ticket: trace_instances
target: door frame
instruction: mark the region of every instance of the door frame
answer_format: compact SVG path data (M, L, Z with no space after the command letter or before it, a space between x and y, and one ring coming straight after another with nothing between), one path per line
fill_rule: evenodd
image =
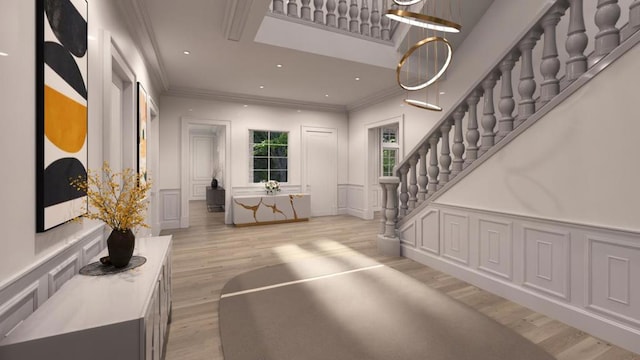
M232 224L230 208L231 188L231 173L232 169L231 158L231 121L227 120L219 120L188 117L181 117L181 163L180 167L181 171L180 182L181 206L180 219L180 228L189 228L189 169L190 165L189 156L189 131L191 126L200 126L204 125L213 126L223 126L225 129L225 167L224 184L226 188L225 195L225 224Z

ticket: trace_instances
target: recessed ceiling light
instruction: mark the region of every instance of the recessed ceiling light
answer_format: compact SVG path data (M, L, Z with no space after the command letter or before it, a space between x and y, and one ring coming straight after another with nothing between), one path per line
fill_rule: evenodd
M266 87L264 85L260 85L259 87L260 89L264 89Z
M8 56L8 53L2 52L0 52L0 56L6 56L4 57Z
M281 68L284 66L281 64L277 64L276 66L277 68Z
M325 97L329 97L329 94L325 94Z
M444 91L440 91L439 94L442 95L446 94L446 92Z
M187 110L190 111L190 112L194 110L190 108L190 109Z
M189 55L190 55L190 51L186 50L182 52L184 53L182 54Z
M246 108L249 106L246 104L244 104L243 107Z
M355 80L358 81L360 80L360 77L355 77Z
M297 112L300 113L302 111L298 109Z

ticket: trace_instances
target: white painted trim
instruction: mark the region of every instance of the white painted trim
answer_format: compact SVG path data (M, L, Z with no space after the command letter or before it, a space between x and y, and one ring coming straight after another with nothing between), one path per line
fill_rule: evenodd
M232 164L231 159L231 121L227 120L223 120L205 119L189 117L181 117L181 186L180 190L181 196L180 227L185 229L189 227L189 156L189 127L201 125L210 126L225 126L225 168L224 183L228 188L231 183ZM232 224L232 219L229 203L232 195L228 190L225 195L225 224Z
M80 252L72 255L67 259L53 269L48 273L48 297L51 297L68 279L64 280L63 283L56 287L56 281L60 276L65 274L68 269L71 268L74 274L80 271L80 260L82 252Z
M364 214L363 219L373 219L374 215L374 210L371 205L369 200L371 188L371 184L376 180L372 174L371 162L374 161L371 157L375 156L376 165L379 161L380 156L379 152L373 155L371 148L374 144L370 144L369 137L369 132L375 129L383 126L398 123L398 138L399 146L398 163L402 162L405 156L404 149L405 137L404 130L404 113L393 117L364 124L365 132L364 153L366 157L364 170L365 174L364 187L363 210Z

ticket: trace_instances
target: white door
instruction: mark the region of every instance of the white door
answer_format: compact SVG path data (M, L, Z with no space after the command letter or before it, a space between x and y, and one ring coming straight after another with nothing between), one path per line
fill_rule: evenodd
M303 170L305 175L304 182L306 185L306 192L310 193L311 197L311 216L318 216L337 215L337 130L325 128L310 128L304 127L303 131L305 154L303 166Z
M190 138L191 148L190 184L190 200L205 200L206 192L206 188L211 182L213 170L212 167L212 161L214 149L214 139L212 134L202 135L196 134L192 134Z

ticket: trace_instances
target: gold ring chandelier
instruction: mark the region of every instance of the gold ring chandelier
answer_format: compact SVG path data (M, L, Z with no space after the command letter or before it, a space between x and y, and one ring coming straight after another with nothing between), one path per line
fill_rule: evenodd
M452 48L450 42L443 36L436 36L434 35L423 39L412 45L402 57L396 69L396 76L399 86L405 90L410 91L416 91L424 89L435 83L443 76L452 61ZM446 47L447 53L443 66L429 79L419 84L415 85L404 84L401 79L401 72L403 67L413 53L422 47L430 44L436 46L440 43ZM397 9L388 9L385 15L393 20L430 30L449 33L458 33L461 29L461 25L451 21L432 15ZM404 102L410 105L427 110L438 111L442 111L442 107L430 103L426 101L411 99L405 99ZM397 5L406 6L410 6L425 0L393 0ZM437 61L437 48L436 49L436 63Z

